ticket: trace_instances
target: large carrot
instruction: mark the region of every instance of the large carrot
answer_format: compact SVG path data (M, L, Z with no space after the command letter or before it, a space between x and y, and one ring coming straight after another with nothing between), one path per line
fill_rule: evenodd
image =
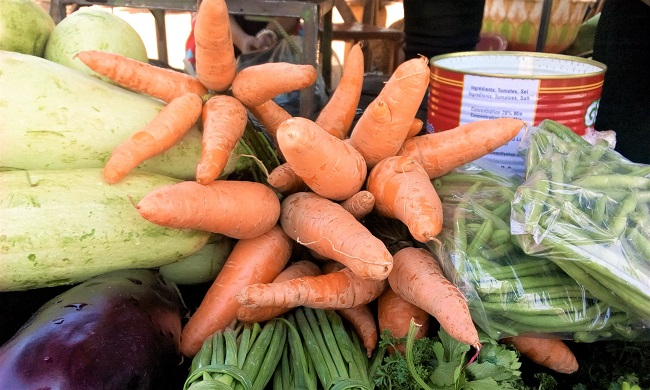
M367 352L367 356L370 357L377 345L379 337L375 317L368 304L363 304L350 308L342 308L336 310L339 315L351 324L360 338ZM338 272L345 268L342 264L334 261L330 261L321 266L324 273Z
M306 118L294 117L282 123L278 129L277 134L278 145L283 155L295 173L316 193L326 198L339 201L347 199L361 189L367 176L367 167L363 156L346 142L328 133L312 121Z
M253 238L266 232L277 223L280 212L280 203L274 191L266 185L257 182L218 180L203 185L191 180L161 187L151 192L138 202L137 209L144 218L159 225L182 229L188 228L213 232L237 239Z
M198 308L183 329L181 336L181 351L185 356L192 357L199 351L204 340L215 332L225 329L236 319L237 311L240 306L235 298L235 294L246 286L255 283L265 283L274 280L285 266L292 252L292 241L282 230L279 226L275 226L267 232L254 238L239 240L235 245L225 264L208 290Z
M310 261L306 260L301 260L293 263L288 266L273 280L273 283L278 283L294 279L305 276L313 276L320 275L321 271L317 265ZM254 323L257 322L262 322L279 316L289 310L288 308L268 307L259 308L261 307L252 308L241 306L237 312L237 319L241 321Z
M196 78L184 73L169 69L159 67L124 56L120 54L95 50L84 50L74 55L92 70L108 78L124 88L156 98L168 103L186 93L192 93L202 96L208 92L207 88Z
M202 0L197 14L194 29L194 34L196 46L196 70L198 78L204 86L211 90L219 92L227 90L231 85L235 77L237 68L226 0Z
M267 178L267 183L277 191L285 195L307 190L309 188L302 179L296 174L288 163L285 163L278 166L272 170Z
M386 278L392 269L392 257L385 245L340 205L314 193L306 192L301 192L287 196L283 201L280 222L286 233L299 243L315 251L324 257L341 262L356 274L362 278L381 280Z
M112 184L119 181L142 162L167 150L176 144L192 127L200 117L203 103L201 97L192 93L187 93L173 100L162 109L151 121L121 144L114 150L103 170L103 176L105 181Z
M346 57L344 66L342 76L334 92L327 103L318 115L315 122L326 131L340 139L345 139L350 131L360 99L364 75L364 58L360 43L353 45Z
M207 184L217 179L222 172L228 161L231 153L244 133L248 119L246 109L237 99L226 95L215 95L204 104L202 114L203 127L202 150L196 173L196 180L201 184Z
M368 177L366 189L375 196L375 210L381 215L400 220L407 226L413 238L421 242L427 242L435 238L440 232L442 228L443 213L441 201L427 174L419 164L410 158L402 156L393 156L383 160L372 169Z
M268 100L254 107L248 107L253 116L259 120L273 140L275 141L277 130L280 124L291 117L291 114L272 100Z
M332 310L344 308L350 308L369 303L378 297L385 289L387 285L386 279L376 280L364 279L356 275L349 268L344 268L339 271L315 276L305 276L281 282L257 283L244 287L235 296L241 305L254 308L263 307L269 307L290 309L300 306Z
M235 97L248 107L255 107L267 101L280 94L302 89L311 85L316 81L317 75L316 69L311 65L296 64L284 62L276 62L274 63L266 63L250 66L239 71L232 82L232 92Z
M423 57L411 59L400 64L373 102L368 106L355 125L350 135L349 141L364 157L369 167L372 167L384 158L396 155L407 136L428 86L430 72L427 59Z
M496 119L483 120L461 125L453 129L413 137L404 141L397 155L408 156L421 164L431 179L441 176L461 166L490 153L514 138L525 124L522 120L510 118L498 118Z
M411 247L405 247L394 254L394 267L388 278L390 286L394 292L406 301L421 308L438 320L440 325L450 336L459 341L470 345L480 350L481 345L476 328L472 320L466 300L458 288L445 277L440 266L431 253L424 249Z
M503 339L503 341L511 344L523 355L529 358L531 361L560 373L569 374L576 372L579 367L576 357L566 344L562 340L555 338L541 338L522 336L514 336Z
M369 191L365 190L361 190L349 198L345 200L340 203L343 208L349 212L358 220L362 219L373 210L375 203L375 198L373 194Z
M430 316L426 311L415 305L403 299L389 287L382 294L377 301L377 319L380 332L389 331L391 335L396 338L402 338L407 336L411 320L419 325L415 338L418 339L425 337L428 331ZM395 346L398 351L405 353L405 348L403 343ZM394 351L391 347L388 352L393 353Z

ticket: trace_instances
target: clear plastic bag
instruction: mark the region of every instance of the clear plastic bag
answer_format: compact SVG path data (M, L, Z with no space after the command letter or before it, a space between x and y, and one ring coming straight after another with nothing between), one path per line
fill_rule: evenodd
M527 254L553 261L567 274L584 286L588 292L615 310L636 316L648 326L650 322L650 166L631 162L616 152L605 142L592 145L559 123L546 120L528 134L526 157L526 180L516 191L512 204L511 230L520 246Z
M511 203L522 180L519 176L501 172L482 163L483 167L471 164L432 181L443 203L444 227L438 237L439 241L429 246L439 258L447 275L465 295L474 321L481 329L495 339L515 335L548 335L585 342L606 339L635 339L639 337L636 318L601 301L549 259L525 254L510 232Z

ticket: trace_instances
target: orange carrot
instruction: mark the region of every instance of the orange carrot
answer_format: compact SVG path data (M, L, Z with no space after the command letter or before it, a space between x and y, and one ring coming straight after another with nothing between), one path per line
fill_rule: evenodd
M266 232L277 223L280 212L280 202L273 190L261 183L244 181L217 180L204 185L191 180L161 187L151 192L138 202L137 207L141 216L156 224L181 229L194 229L208 231L238 239L253 238Z
M418 135L422 130L423 125L423 121L417 118L415 118L412 123L407 134L406 139L408 139Z
M288 163L285 163L278 166L272 170L267 178L267 183L277 191L285 195L307 190L308 188L302 179L296 174Z
M182 331L181 338L181 351L185 356L192 357L199 351L204 340L215 332L225 329L236 319L237 311L240 306L234 295L243 288L251 284L269 282L276 278L286 265L291 254L292 248L292 241L282 230L279 226L275 226L267 232L254 238L238 240L223 267L206 293L196 312L192 315Z
M510 118L499 118L495 119L483 120L461 125L453 129L417 136L406 140L399 151L398 155L408 156L421 164L431 179L442 176L454 169L492 152L514 138L525 124L522 120Z
M369 230L338 204L314 193L306 192L301 192L287 196L283 201L280 222L286 233L299 243L330 259L339 261L361 278L380 280L385 279L392 269L392 257L381 240L372 235Z
M187 93L173 100L168 104L145 126L126 140L115 149L103 169L103 176L105 181L112 184L119 181L142 162L167 150L177 143L192 127L200 117L202 108L202 98L195 94Z
M430 72L427 59L423 57L406 61L399 65L373 102L368 106L352 130L349 141L364 157L369 167L372 167L384 158L396 155L402 144L406 138L428 86Z
M522 336L514 336L503 339L503 341L511 344L523 355L529 358L531 361L560 373L569 374L576 372L579 367L576 357L566 344L562 340L554 338L541 338Z
M440 266L431 253L424 249L411 247L405 247L394 254L394 267L388 278L390 286L396 294L406 301L421 308L438 320L441 327L453 338L459 341L470 345L479 350L481 346L476 328L472 320L466 300L458 288L445 277Z
M274 141L276 140L277 129L281 123L290 118L291 118L291 114L289 113L283 108L272 100L268 100L254 107L248 107L251 112L260 122Z
M92 70L106 77L121 86L132 91L148 95L168 103L186 93L192 93L202 96L208 92L207 88L196 78L184 73L169 69L159 67L133 59L119 54L94 50L85 50L74 55Z
M202 151L196 174L196 181L204 185L213 181L219 177L227 163L231 153L244 133L248 119L246 109L237 99L226 95L215 95L204 104L202 113L203 129Z
M375 203L375 198L373 194L369 191L365 190L361 190L349 198L345 200L340 203L343 208L349 212L358 220L360 220L372 211L374 207Z
M400 220L406 225L414 239L425 243L435 238L441 232L443 216L441 200L423 168L416 162L408 157L394 156L383 160L372 169L368 177L366 189L375 196L375 210L381 215Z
M352 308L344 308L336 310L339 315L352 325L367 351L367 356L371 357L372 353L377 345L379 336L378 335L377 324L373 313L367 304L363 304ZM342 264L334 261L328 261L322 268L324 273L337 272L345 268Z
M374 280L364 279L356 275L349 268L344 268L339 271L315 276L305 276L281 282L257 283L244 287L236 295L237 300L241 305L252 308L265 307L284 308L288 309L300 306L332 310L344 308L350 308L369 303L378 297L385 289L387 285L387 280Z
M377 301L377 313L379 329L382 333L387 329L394 338L404 338L408 333L411 319L419 326L415 338L418 339L425 337L428 331L430 316L428 313L419 307L403 299L398 295L389 287L382 294ZM395 346L398 351L405 355L405 348L403 343ZM389 353L394 353L393 349L389 347Z
M194 29L194 34L196 46L196 70L198 78L204 86L211 90L219 92L227 90L235 78L237 68L226 0L202 0L197 14Z
M267 101L280 94L302 89L311 85L316 81L317 75L316 69L311 65L295 64L284 62L277 62L273 63L266 63L250 66L241 70L235 77L232 84L232 91L233 95L249 108L258 106Z
M350 145L326 132L312 121L306 118L294 117L282 123L277 132L278 145L286 160L297 175L316 193L329 199L341 201L348 198L361 189L367 176L367 168L364 158Z
M360 99L364 75L364 58L360 43L353 45L346 57L344 66L342 76L334 92L329 100L318 115L315 122L326 131L340 139L345 139L350 131Z
M291 264L280 273L273 281L273 283L279 283L288 280L290 280L305 276L313 276L320 275L321 271L316 264L307 260L300 260ZM237 319L240 321L255 323L256 322L262 322L279 316L289 310L288 308L269 307L257 308L253 308L241 306L237 312Z

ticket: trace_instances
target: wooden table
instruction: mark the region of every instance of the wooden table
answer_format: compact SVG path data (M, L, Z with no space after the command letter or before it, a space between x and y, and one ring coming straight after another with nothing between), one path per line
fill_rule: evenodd
M229 12L233 14L281 17L294 17L302 19L303 34L302 39L302 55L303 63L312 65L318 69L319 63L322 68L322 75L327 87L331 87L331 57L332 53L331 44L332 18L333 0L226 0ZM158 54L158 60L168 64L164 11L179 11L196 12L196 0L99 0L95 1L83 0L51 0L50 13L56 24L66 17L66 5L88 6L97 5L113 7L144 8L149 10L154 15L156 30ZM301 116L307 116L312 112L314 105L314 86L301 90L300 99L300 112Z

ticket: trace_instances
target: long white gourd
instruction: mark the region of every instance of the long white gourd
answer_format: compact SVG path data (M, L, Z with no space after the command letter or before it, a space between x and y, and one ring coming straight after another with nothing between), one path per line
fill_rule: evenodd
M153 118L164 106L163 102L141 94L135 93L42 58L8 51L0 51L0 169L63 169L103 167L114 149L131 135L139 130ZM180 142L167 151L140 164L142 169L182 179L193 180L200 156L202 135L196 124Z
M117 184L110 185L103 181L100 168L87 169L0 171L0 291L12 291L76 283L102 273L118 269L143 268L154 268L173 262L197 252L207 243L210 233L196 230L167 228L153 224L140 216L135 206L142 197L159 186L175 183L177 179L146 172L133 172Z

